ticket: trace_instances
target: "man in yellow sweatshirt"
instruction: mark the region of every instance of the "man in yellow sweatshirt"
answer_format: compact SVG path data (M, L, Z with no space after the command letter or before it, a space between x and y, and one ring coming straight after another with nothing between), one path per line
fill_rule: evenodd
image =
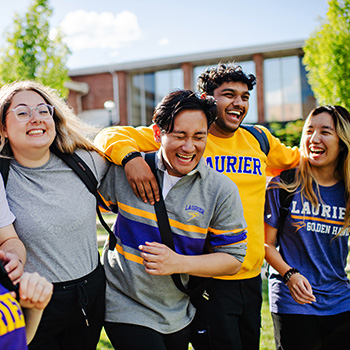
M198 91L212 96L217 100L218 114L217 119L210 128L204 157L209 166L229 177L238 187L243 205L245 219L248 225L248 238L247 253L240 272L233 276L223 276L215 278L208 288L209 296L207 315L210 340L205 347L195 344L195 350L212 349L235 349L254 350L259 349L262 298L261 289L261 268L264 258L264 228L263 220L266 180L266 175L273 175L272 171L286 169L296 166L299 161L299 149L286 147L263 126L256 127L267 136L269 147L268 155L263 152L257 139L252 133L240 126L248 111L250 92L256 83L255 75L244 73L239 65L221 63L216 67L208 69L198 77ZM155 150L160 146L154 141L152 127L112 127L104 130L97 136L96 143L115 163L124 165L128 179L136 195L153 204L160 196L154 177L139 152L147 152ZM202 335L204 330L198 329Z

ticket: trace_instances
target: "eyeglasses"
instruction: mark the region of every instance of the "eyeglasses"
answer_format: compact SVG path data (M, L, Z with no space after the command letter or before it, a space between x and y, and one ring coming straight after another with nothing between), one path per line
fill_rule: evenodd
M33 110L38 114L39 114L42 119L50 119L53 115L54 110L54 106L49 105L45 104L43 104L35 107L23 106L19 106L15 108L10 110L11 111L13 112L15 116L18 121L27 121L31 119L33 114Z

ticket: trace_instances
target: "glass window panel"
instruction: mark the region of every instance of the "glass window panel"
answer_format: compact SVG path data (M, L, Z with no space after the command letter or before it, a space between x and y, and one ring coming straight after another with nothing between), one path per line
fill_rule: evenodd
M165 71L160 71L155 73L156 87L156 101L158 102L162 101L161 100L168 91L169 89L169 71L167 70Z
M193 88L196 92L197 88L197 84L198 76L208 68L215 66L215 65L211 66L200 66L194 67L193 72Z
M141 76L139 75L133 75L131 78L131 125L136 126L142 125L141 124Z
M176 69L170 70L140 74L131 75L131 95L130 104L131 116L130 114L131 125L135 126L144 125L150 125L152 122L153 113L157 103L170 91L176 89L183 88L183 73L182 69Z
M267 122L282 120L282 93L280 81L281 78L279 60L278 58L264 60L264 82L265 104L265 117Z
M268 59L264 60L264 79L265 101L265 114L267 122L278 121L286 121L298 119L302 117L301 92L300 69L299 64L299 57L295 56L288 57Z
M181 69L176 69L169 71L170 73L170 86L169 91L175 89L183 89L184 87L184 79L183 70Z
M302 57L299 57L300 76L301 82L302 110L302 114L303 118L307 118L305 117L310 113L312 109L316 107L316 100L313 94L311 87L308 82L305 67L302 62Z
M144 75L144 82L145 104L145 120L142 120L142 124L145 125L150 125L152 122L153 113L155 108L155 74L153 73L149 73Z
M284 121L300 119L302 117L301 100L301 87L300 76L299 61L299 57L295 56L287 57L281 58L282 85L283 97L283 115Z
M182 69L176 69L172 70L159 71L155 73L155 82L156 90L155 92L156 104L160 102L165 95L171 91L177 89L183 89L184 85L183 84L183 73Z

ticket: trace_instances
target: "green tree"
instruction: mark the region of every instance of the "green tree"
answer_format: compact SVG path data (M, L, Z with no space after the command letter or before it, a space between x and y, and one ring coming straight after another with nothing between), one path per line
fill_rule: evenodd
M66 96L69 90L64 87L65 81L69 80L68 71L66 67L67 60L70 52L67 46L63 41L61 32L58 29L54 38L50 38L50 30L49 19L52 13L48 0L33 0L33 4L29 6L28 11L23 17L17 13L15 14L13 30L5 33L7 42L6 46L1 50L0 59L0 85L18 80L25 80L29 79L38 81L61 92L62 96Z
M279 138L285 145L293 147L294 146L299 146L301 135L305 120L300 119L292 121L286 123L274 122L269 124L269 128L273 135Z
M349 83L350 79L350 0L330 0L328 3L329 6L326 18L323 23L310 37L306 42L304 48L305 55L303 61L308 72L307 77L314 93L320 104L338 104L350 109L350 87Z

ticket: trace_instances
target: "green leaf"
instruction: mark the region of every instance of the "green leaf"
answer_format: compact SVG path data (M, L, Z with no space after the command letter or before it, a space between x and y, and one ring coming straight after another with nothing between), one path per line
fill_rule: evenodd
M59 91L63 97L68 96L68 89L64 88L64 83L69 80L68 71L66 66L70 50L64 42L62 33L58 30L55 38L50 38L50 30L49 19L52 15L52 11L48 0L34 0L24 15L15 14L12 28L5 33L6 42L5 47L0 50L0 83L1 85L18 80L25 80L29 79L38 81Z
M326 18L315 32L310 35L309 39L305 42L304 49L305 54L303 59L307 72L307 77L315 96L320 104L342 105L350 110L350 85L348 84L350 77L350 0L329 0L328 4L329 6Z

